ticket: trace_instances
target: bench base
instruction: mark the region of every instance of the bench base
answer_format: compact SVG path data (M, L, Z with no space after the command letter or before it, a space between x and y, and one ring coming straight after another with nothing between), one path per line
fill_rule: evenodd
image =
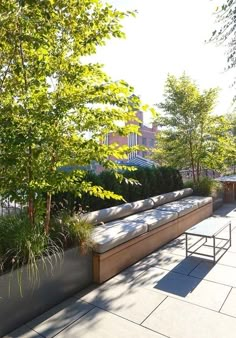
M210 203L193 211L192 212L155 229L118 246L102 254L93 252L93 277L95 283L101 283L109 279L128 267L159 248L180 235L186 230L195 224L212 215L213 209L212 203Z

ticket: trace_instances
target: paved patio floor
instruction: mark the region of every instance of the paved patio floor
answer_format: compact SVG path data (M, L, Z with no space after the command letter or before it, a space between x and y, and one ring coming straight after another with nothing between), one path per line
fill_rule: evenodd
M192 257L185 258L185 236L181 236L100 286L94 285L62 303L5 337L30 338L48 337L67 338L73 337L86 338L123 338L127 337L142 338L159 338L163 337L180 338L236 338L236 205L228 204L215 211L215 217L227 217L232 219L232 246L215 265L200 257Z

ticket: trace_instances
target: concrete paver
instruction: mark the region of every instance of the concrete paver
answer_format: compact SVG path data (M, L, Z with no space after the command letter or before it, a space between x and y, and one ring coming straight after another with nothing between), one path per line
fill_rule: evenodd
M231 291L228 296L221 310L221 312L226 314L232 316L236 317L236 289L234 288L232 288Z
M129 282L135 281L133 280L137 278L137 277L148 269L148 266L147 266L140 261L135 264L127 268L113 278L118 279L122 281Z
M95 308L82 318L56 336L58 338L82 338L126 338L164 338L164 336L150 330L148 330L139 325L133 323L103 310Z
M49 338L53 337L59 332L66 328L69 325L84 315L91 310L94 306L80 300L76 300L75 298L72 298L68 301L70 302L66 301L51 309L35 319L27 323L27 326L44 337Z
M185 257L167 253L166 252L162 253L162 250L155 252L150 255L144 259L139 262L144 265L148 268L149 267L153 267L157 266L165 270L172 271L176 271L176 272L188 275L194 268L198 266L202 259L197 257L188 257L186 260Z
M166 295L208 308L217 311L219 311L223 304L231 289L231 287L207 281L202 280L188 276L183 275L173 272L165 272L160 269L156 268L152 268L138 278L135 282L137 286L142 285L140 286L145 287L151 290L163 293Z
M222 257L219 261L218 264L221 265L225 265L230 266L236 268L236 252L233 252L227 251Z
M82 297L82 301L83 300L105 310L118 315L132 321L136 323L141 323L166 297L165 295L158 293L154 293L150 291L143 288L139 288L135 286L131 283L126 283L116 279L112 279L112 280L104 284L97 288L93 291Z
M190 276L196 277L202 279L226 285L233 287L236 287L236 268L230 266L219 264L213 265L213 263L212 262L204 261L199 264L190 274Z
M142 325L169 337L180 338L234 338L236 330L236 319L217 312L213 311L185 302L169 297L147 318Z

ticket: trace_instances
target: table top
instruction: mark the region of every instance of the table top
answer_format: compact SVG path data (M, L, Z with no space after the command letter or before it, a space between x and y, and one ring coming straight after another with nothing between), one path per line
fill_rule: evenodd
M213 237L227 226L230 222L230 220L226 218L212 217L210 217L193 226L189 229L185 231L186 234L193 235L197 235L207 237Z

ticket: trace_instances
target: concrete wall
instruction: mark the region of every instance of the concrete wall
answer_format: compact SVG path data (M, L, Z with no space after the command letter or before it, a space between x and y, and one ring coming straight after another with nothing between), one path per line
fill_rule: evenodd
M22 274L18 275L16 271L2 275L0 275L0 338L9 332L13 330L36 317L77 292L92 283L92 254L81 256L76 248L65 251L64 259L61 263L52 258L54 270L51 274L49 264L47 265L48 273L44 270L41 261L39 261L40 284L32 286L27 276L27 267L23 266ZM22 291L23 295L21 296L17 277L22 276ZM11 283L9 284L10 279Z

